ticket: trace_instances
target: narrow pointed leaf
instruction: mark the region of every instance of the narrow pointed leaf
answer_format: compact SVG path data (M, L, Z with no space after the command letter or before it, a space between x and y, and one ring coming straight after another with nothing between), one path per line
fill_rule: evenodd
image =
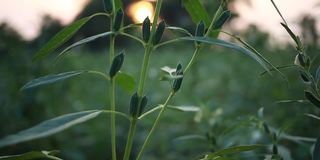
M92 16L83 18L66 27L55 35L52 39L48 42L37 52L33 58L33 61L41 59L45 57L63 44L71 38L78 30L92 18L96 15L94 15Z
M320 117L312 114L304 114L307 116L317 120L320 120Z
M53 74L37 78L37 79L32 80L26 84L20 89L23 90L24 90L40 86L45 85L51 84L57 82L62 81L66 79L68 79L81 74L87 72L85 71L69 71L71 72L67 72L58 74Z
M313 160L320 160L320 138L318 138L316 142L315 147L313 153Z
M25 160L42 159L46 159L59 160L63 160L57 157L53 156L57 151L30 151L32 152L23 153L25 154L16 155L4 156L0 157L0 160Z
M33 127L17 133L17 134L10 135L0 140L0 147L8 146L11 145L36 139L47 137L54 134L58 133L71 127L78 124L85 122L98 116L102 111L92 110L90 111L85 111L69 114L63 115L50 120L45 121Z
M316 81L320 81L320 64L316 72Z
M197 24L202 20L203 20L206 26L210 26L210 19L208 14L204 7L200 2L199 0L183 0L182 3L185 8L191 17L194 23Z
M134 91L135 87L135 81L133 77L132 76L128 74L123 72L119 72L116 76L115 78L116 84L120 86L121 88L129 93L132 93Z
M314 105L320 109L320 99L315 95L311 92L307 91L305 91L305 96L307 100L308 100Z
M244 152L260 149L265 148L267 147L263 145L249 145L247 146L237 146L224 149L218 151L211 154L208 154L208 158L215 158L215 157L224 155L233 154Z
M100 38L106 37L111 35L115 33L113 32L109 31L111 32L107 32L103 33L88 37L79 41L75 43L74 43L66 48L61 52L60 53L57 58L58 59L64 55L65 53L78 46L91 42Z
M238 44L233 43L218 39L211 38L205 37L184 37L181 39L186 40L195 41L204 43L208 44L221 46L235 50L240 52L246 55L247 55L253 59L261 65L265 70L269 72L269 68L267 66L266 62L254 53L247 49L243 47L238 45Z
M183 112L199 112L200 110L200 108L195 106L170 106L169 104L168 109L170 109Z

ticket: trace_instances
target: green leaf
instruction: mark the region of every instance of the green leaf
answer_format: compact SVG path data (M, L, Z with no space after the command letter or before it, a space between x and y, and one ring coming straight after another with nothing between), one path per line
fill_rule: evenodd
M194 140L199 140L197 141L201 140L206 141L207 139L207 137L200 135L183 135L185 136L181 136L174 139L174 141L179 141Z
M194 23L197 24L202 20L203 20L206 26L210 26L210 19L208 14L204 7L200 2L199 0L183 0L182 3L185 8L191 17Z
M114 0L115 4L115 9L116 11L121 8L122 8L123 3L122 2L121 0Z
M200 108L195 106L174 106L168 105L168 109L177 110L177 111L186 112L199 112L200 110Z
M63 115L50 120L45 121L33 127L17 133L18 134L10 135L0 140L0 147L8 146L11 145L36 139L47 137L67 129L75 125L85 122L98 116L102 111L94 110L90 110L92 111L85 111L69 114Z
M320 109L320 100L316 95L309 91L305 91L304 94L305 92L305 96L308 101L309 99L310 104L311 102L312 104Z
M295 42L297 46L297 49L301 51L301 42L298 36L295 35L292 31L286 24L282 23L280 24L285 28L287 32L290 36Z
M320 117L317 116L312 114L305 114L306 116L316 119L316 120L320 120Z
M134 78L130 75L123 72L120 72L116 75L115 80L116 82L121 88L129 93L132 93L134 91L135 87L135 82Z
M66 27L59 32L37 52L33 58L33 62L34 61L41 59L45 57L55 50L67 41L85 24L92 18L98 15L104 15L99 13L88 17L83 18L77 21Z
M320 64L318 68L317 67L316 76L316 80L317 82L320 81Z
M208 158L213 158L218 157L224 155L233 154L249 151L265 148L267 147L264 145L249 145L247 146L237 146L228 148L221 150L218 151L210 154L208 154Z
M0 160L24 160L41 159L46 159L59 160L63 160L59 158L54 156L52 156L58 152L59 151L31 151L33 152L28 152L23 154L17 155L4 156L0 157Z
M283 65L285 66L280 66L273 68L270 69L270 72L278 70L286 69L297 68L297 66L295 65ZM266 74L267 73L269 72L265 71L261 73L260 72L260 76L262 76Z
M313 153L313 160L320 160L320 138L318 138L316 142L315 147Z
M32 80L26 84L20 89L23 90L24 90L40 86L50 84L68 79L81 74L87 72L85 71L69 71L71 72L67 72L58 74L53 74L37 78L37 79Z
M185 34L189 36L193 36L189 31L183 28L174 26L169 26L165 28L168 30L179 32Z
M99 38L106 37L111 35L115 33L113 32L109 31L111 32L107 32L103 33L88 37L79 41L75 43L74 43L66 48L61 52L59 54L56 59L60 59L60 57L61 57L67 52L73 48L79 46L93 41L98 39Z
M267 63L262 59L254 53L247 49L238 45L238 44L233 43L218 39L211 38L205 37L184 37L180 39L194 41L205 43L208 44L221 46L235 50L245 54L246 55L247 55L253 59L261 65L265 70L269 72L269 70L267 66Z

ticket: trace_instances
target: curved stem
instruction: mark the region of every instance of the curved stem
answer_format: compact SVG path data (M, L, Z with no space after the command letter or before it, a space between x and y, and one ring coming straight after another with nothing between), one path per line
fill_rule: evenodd
M101 76L107 80L108 82L110 79L110 77L109 77L104 73L97 71L90 70L88 71L87 72L87 73L92 74L100 75Z
M165 110L166 109L169 102L174 95L174 92L171 92L163 105L163 106L160 111L154 123L153 124L153 125L142 146L136 160L140 160L142 158L144 151L146 148L146 147L149 143L151 139L151 137L153 134L153 133L158 125L158 123L159 123L162 116Z
M178 38L172 39L158 44L154 46L155 49L165 45L169 45L167 44L178 42L186 40L182 38L184 37L180 37Z
M186 75L189 71L191 67L194 63L199 54L202 47L199 45L197 45L192 57L185 69L184 71L184 75Z
M128 34L124 32L120 32L119 34L130 38L134 40L135 40L143 45L145 45L145 42L139 38L132 35Z
M162 106L164 105L160 105L160 106L155 107L148 111L142 114L138 119L140 120L152 113L164 107Z

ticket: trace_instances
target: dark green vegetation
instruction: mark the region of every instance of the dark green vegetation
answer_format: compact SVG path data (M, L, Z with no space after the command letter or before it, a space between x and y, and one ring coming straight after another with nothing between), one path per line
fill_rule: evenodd
M135 94L139 80L143 49L137 42L129 41L126 47L116 47L115 53L120 53L125 48L126 55L120 54L111 59L105 50L95 51L96 54L88 54L93 51L82 48L70 52L59 61L54 62L53 57L31 64L32 57L23 52L30 46L20 41L7 47L10 51L1 58L1 83L0 101L1 109L1 138L26 128L39 124L43 121L57 117L52 121L44 122L51 125L46 131L28 130L19 133L14 137L8 137L0 141L0 146L6 146L0 150L1 155L17 154L35 151L60 149L60 153L54 152L31 152L26 155L52 159L55 155L64 159L111 159L110 112L110 91L113 87L106 79L115 78L116 102L117 144L116 152L119 160L125 153L129 124L127 119L140 116L142 111L147 112L163 103L169 91L179 92L174 96L154 133L152 138L145 151L143 159L200 159L207 155L207 159L213 159L217 157L226 157L223 159L282 159L304 159L319 158L319 139L314 152L312 148L318 136L319 123L316 92L307 86L311 82L318 84L319 78L317 54L319 54L317 45L308 46L308 56L312 58L311 65L307 65L308 57L298 56L297 60L303 69L293 65L297 53L291 45L281 48L269 47L267 36L256 29L251 27L250 37L242 36L275 66L284 66L281 70L285 77L270 66L272 76L263 69L267 66L260 56L252 54L253 48L236 46L232 43L204 38L183 38L191 42L181 42L170 46L163 46L154 51L149 62L150 66L143 94ZM137 157L140 149L158 112L154 112L138 122L133 142L131 158ZM201 44L219 44L232 50L220 47L205 47L181 82L182 69L187 67L194 49L192 41L196 39ZM145 38L145 41L160 43L163 22L156 33L153 39ZM91 120L53 136L28 142L28 140L48 136L87 120ZM26 82L49 73L53 74L25 85L23 93L18 91ZM33 87L60 81L65 81L40 88L27 89ZM130 87L133 81L127 74L131 74L135 82L135 88ZM295 42L299 42L294 33L290 33ZM199 22L198 31L202 30L203 23ZM160 80L170 79L172 84ZM163 36L169 35L168 27ZM205 18L204 25L209 27ZM297 50L304 51L298 45ZM25 143L8 146L19 142ZM144 37L139 32L138 37ZM244 152L254 150L254 152Z

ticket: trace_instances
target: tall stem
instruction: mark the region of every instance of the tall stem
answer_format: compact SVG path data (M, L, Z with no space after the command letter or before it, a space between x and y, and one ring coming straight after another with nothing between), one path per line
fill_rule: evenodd
M122 159L127 160L129 159L132 148L134 134L136 129L137 119L135 118L134 117L131 121L129 131L128 138L125 150L124 158Z
M112 112L111 115L110 123L111 129L111 138L112 156L112 160L117 160L116 155L116 123L115 116L114 112ZM110 99L111 111L114 111L116 110L116 106L115 108L116 103L115 87L115 81L113 77L111 80ZM109 52L109 56L110 66L111 66L115 53L115 35L111 35L110 40ZM116 11L113 11L113 15L111 16L110 25L110 30L113 31L113 23L115 12Z
M174 94L172 91L170 94L163 105L163 106L160 111L154 123L153 124L153 125L142 146L136 160L140 160L142 157L145 149L149 143L153 134L153 133L158 125L163 114L165 110L166 109L169 102L174 95Z
M149 66L149 62L151 54L154 48L153 43L153 41L152 41L156 31L157 23L159 16L161 8L162 2L162 0L158 0L156 6L155 15L153 19L151 31L151 35L147 44L146 45L143 61L142 68L141 66L141 71L138 88L137 94L138 92L139 97L142 97L143 95L144 90L145 86L145 83L147 76ZM138 117L133 117L131 122L127 140L124 158L123 160L128 160L130 156L132 148L134 136L138 119Z
M164 104L162 109L160 111L153 125L140 150L138 156L136 160L140 160L142 157L147 145L148 145L153 134L153 133L158 125L162 116L164 112L167 107L169 101L171 100L175 93L173 92L171 92ZM197 45L192 57L184 71L184 76L189 71L191 67L194 63L198 55L203 47L203 45L199 44L201 45ZM209 35L213 29L213 26L216 20L223 10L223 6L221 5L220 5L210 25L206 34L205 33L205 37L209 36ZM216 38L218 37L213 37Z

